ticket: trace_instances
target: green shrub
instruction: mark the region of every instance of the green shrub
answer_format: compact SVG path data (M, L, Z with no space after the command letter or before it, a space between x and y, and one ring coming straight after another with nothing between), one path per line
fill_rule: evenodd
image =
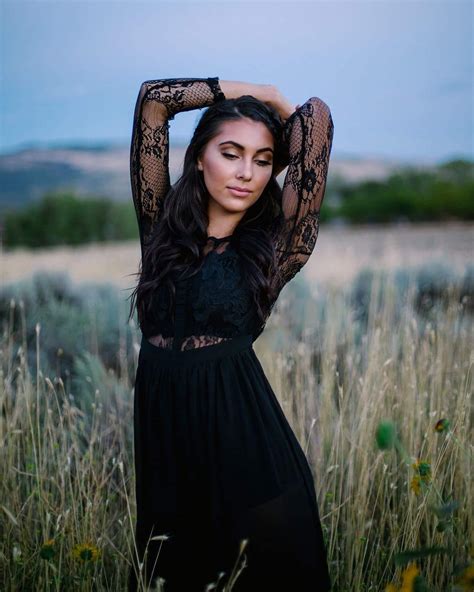
M381 181L364 181L358 184L341 186L339 190L341 201L340 206L331 208L331 215L341 217L355 223L386 223L402 219L415 222L424 221L436 221L449 219L474 220L474 164L466 161L453 161L439 166L435 171L426 171L414 169L401 170L391 175L388 179Z
M42 200L29 205L21 211L10 211L5 215L3 243L5 247L23 246L32 248L62 245L78 245L90 242L101 242L117 240L138 239L138 228L133 203L117 203L105 198L81 198L69 193L57 193L55 194L46 194Z
M99 356L106 367L118 369L117 349L122 337L130 343L132 332L131 328L126 322L129 304L124 295L113 284L100 284L86 283L74 285L66 272L56 273L39 271L29 278L0 287L0 323L9 325L9 331L16 343L21 344L25 338L31 368L36 367L36 324L40 327L40 344L39 353L42 365L52 375L63 375L66 379L73 373L76 358L85 351L91 351Z

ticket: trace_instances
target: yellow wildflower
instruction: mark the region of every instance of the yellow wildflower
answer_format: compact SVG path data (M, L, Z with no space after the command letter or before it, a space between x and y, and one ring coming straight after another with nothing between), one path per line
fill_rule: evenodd
M461 588L463 590L467 592L474 590L474 563L463 570L456 582Z
M402 585L399 589L398 587L391 583L386 585L385 592L414 592L415 588L414 587L415 581L420 572L415 563L410 563L402 573Z
M419 475L415 475L412 479L410 485L411 490L417 495L419 495L421 491L421 479Z
M412 466L419 475L422 480L427 484L431 479L431 468L430 464L425 461L417 460Z
M72 551L72 555L78 560L83 562L96 561L100 558L101 554L101 550L91 543L87 542L85 543L75 545Z
M409 564L402 574L402 585L399 592L414 592L414 582L416 578L420 572L416 564L412 563L413 564Z
M445 418L444 418L442 419L441 419L436 423L434 428L436 432L440 433L445 432L449 430L450 426L449 420Z
M48 539L48 540L44 542L40 550L40 556L41 558L46 560L50 560L54 557L55 553L55 543L54 539Z

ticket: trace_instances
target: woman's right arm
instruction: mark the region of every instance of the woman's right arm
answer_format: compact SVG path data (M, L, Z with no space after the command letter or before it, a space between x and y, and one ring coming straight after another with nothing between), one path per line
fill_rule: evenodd
M130 174L132 195L138 220L141 246L143 251L144 243L151 233L154 225L161 214L164 198L170 188L169 163L169 121L173 119L176 113L209 106L218 101L226 98L220 86L218 77L211 78L184 78L149 80L142 83L137 98L134 113L131 145L130 150Z

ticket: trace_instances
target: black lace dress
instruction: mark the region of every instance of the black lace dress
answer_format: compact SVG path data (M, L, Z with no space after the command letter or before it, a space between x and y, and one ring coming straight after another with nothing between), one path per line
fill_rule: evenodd
M134 418L137 514L136 541L143 582L159 576L164 580L164 591L202 591L222 573L219 590L228 577L238 556L240 541L249 540L243 552L247 564L232 589L239 591L325 591L331 588L312 472L302 449L283 412L252 346L262 329L249 290L242 280L239 253L240 238L238 228L231 237L208 237L199 273L177 282L176 303L172 315L168 314L167 290L157 294L152 313L141 326L142 340L136 377ZM282 208L286 222L274 238L279 260L279 291L301 269L313 251L318 233L319 212L324 195L334 128L329 108L320 98L310 97L285 123L285 138L288 143L289 163L284 183ZM168 124L177 112L206 107L225 98L217 77L150 80L141 85L134 116L130 166L133 197L139 224L142 251L163 207L163 200L170 186L168 167ZM136 564L130 574L130 590L137 589Z

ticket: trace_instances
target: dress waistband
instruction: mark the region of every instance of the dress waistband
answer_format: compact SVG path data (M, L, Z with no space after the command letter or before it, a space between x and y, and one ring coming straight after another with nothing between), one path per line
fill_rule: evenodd
M212 360L232 354L251 347L253 343L253 336L250 334L245 334L210 345L206 346L183 350L174 350L157 346L152 343L142 335L140 354L150 360L161 361L169 365L175 365L179 366L186 363L194 363L199 361Z

